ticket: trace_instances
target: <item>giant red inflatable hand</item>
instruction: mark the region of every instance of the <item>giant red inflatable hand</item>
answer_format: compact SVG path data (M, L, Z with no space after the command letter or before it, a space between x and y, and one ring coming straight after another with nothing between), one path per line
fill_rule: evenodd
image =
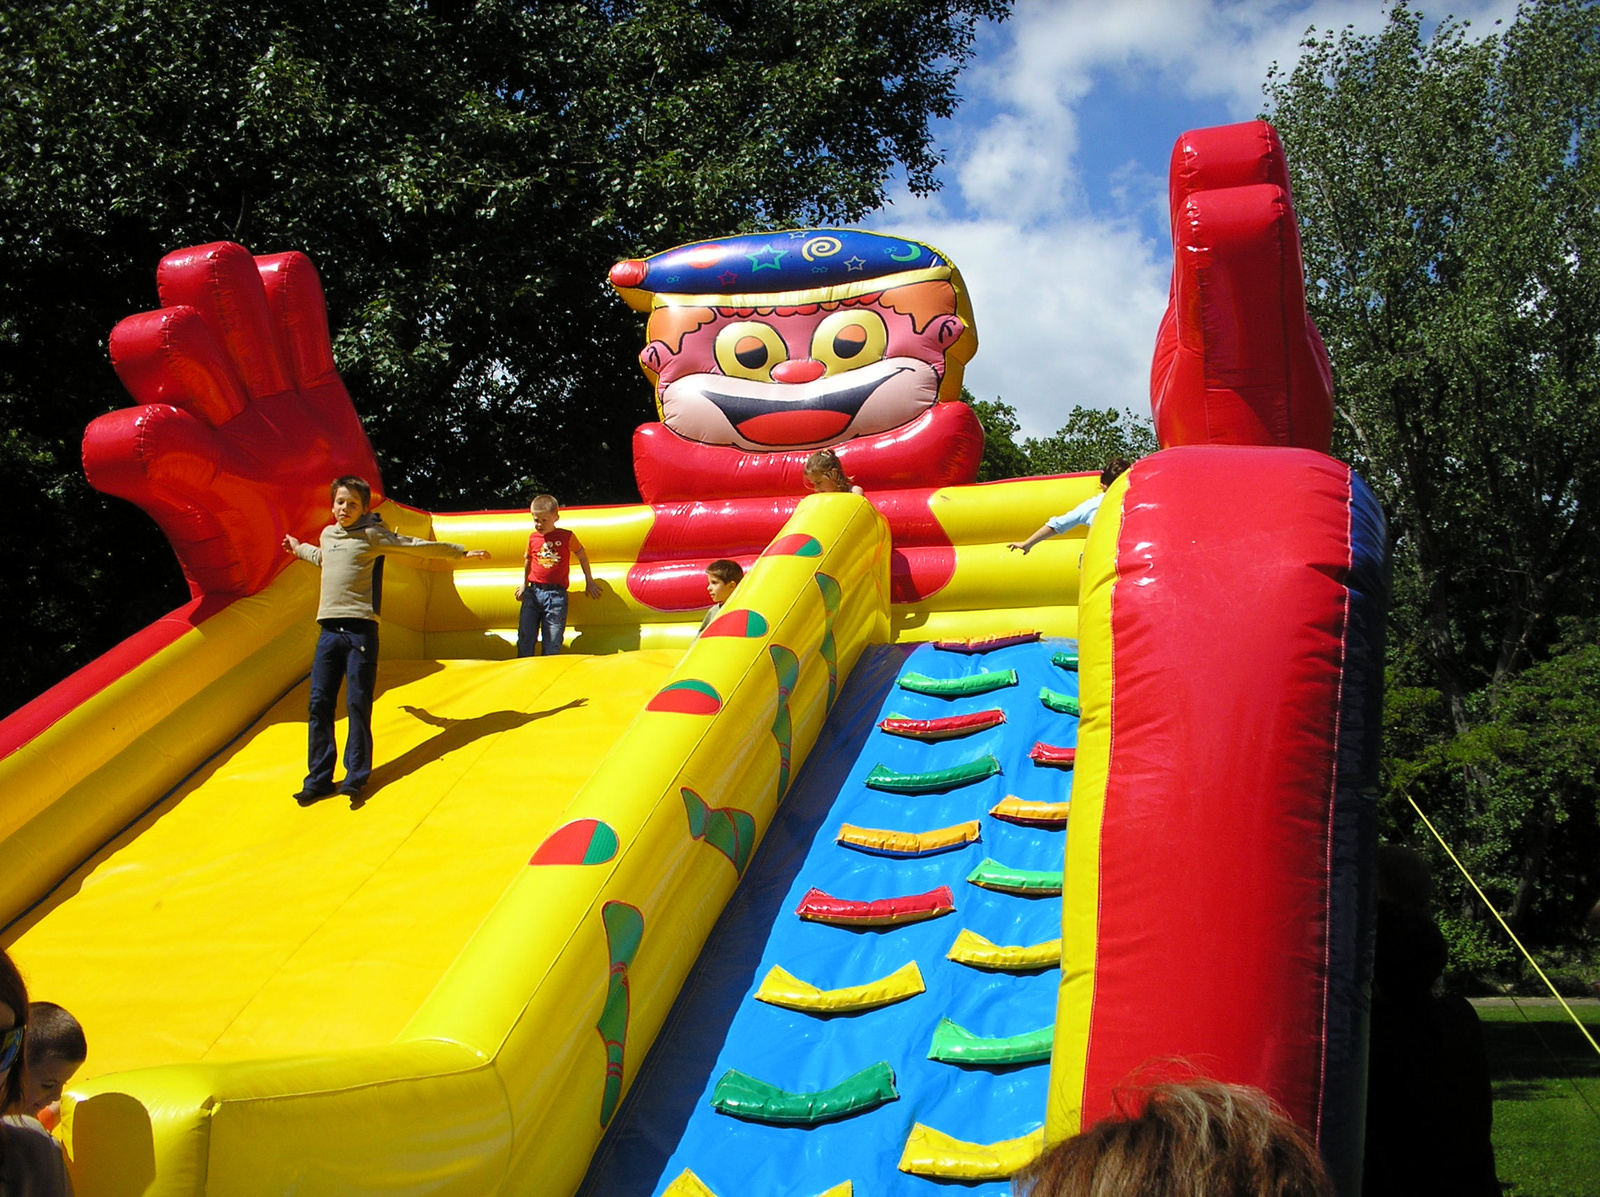
M157 269L161 309L122 319L110 335L110 353L115 370L138 405L99 417L86 429L82 458L91 485L136 503L155 519L171 541L194 596L255 594L290 560L279 547L285 533L311 540L328 521L328 482L352 473L370 481L376 503L382 487L372 449L333 363L322 285L308 257L294 252L254 258L240 245L221 242L169 253Z
M1152 410L1160 445L1259 444L1330 450L1333 413L1332 388L1328 357L1319 334L1307 312L1301 248L1282 143L1270 123L1257 121L1187 132L1177 140L1171 159L1169 192L1174 254L1170 302L1158 333L1151 378Z

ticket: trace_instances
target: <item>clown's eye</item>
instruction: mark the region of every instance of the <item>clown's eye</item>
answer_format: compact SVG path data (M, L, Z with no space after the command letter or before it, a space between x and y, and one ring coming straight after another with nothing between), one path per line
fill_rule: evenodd
M873 364L882 359L886 350L887 330L882 318L870 310L834 312L817 326L812 338L811 357L825 364L829 375Z
M769 325L756 321L742 321L729 324L718 331L715 343L715 355L719 367L726 376L771 382L771 368L787 359L787 349L777 331Z

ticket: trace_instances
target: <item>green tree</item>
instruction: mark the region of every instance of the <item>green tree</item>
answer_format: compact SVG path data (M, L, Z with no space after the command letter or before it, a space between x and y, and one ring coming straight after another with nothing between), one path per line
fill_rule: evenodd
M1132 461L1158 450L1152 419L1125 408L1121 411L1074 406L1064 425L1048 438L1027 438L1019 445L1015 439L1021 428L1014 407L1000 399L980 400L963 388L963 399L973 408L985 430L985 450L978 476L978 481L1101 470L1109 459L1120 456Z
M1500 686L1480 688L1468 700L1472 724L1464 733L1439 735L1436 728L1446 719L1438 689L1399 686L1387 701L1388 788L1396 800L1386 805L1386 832L1429 849L1448 899L1441 920L1451 943L1455 969L1464 975L1516 966L1517 957L1498 930L1484 923L1475 894L1459 882L1454 866L1436 849L1405 798L1414 799L1449 841L1518 935L1549 946L1571 943L1600 892L1600 628L1593 622L1566 620L1563 634L1546 659L1507 677Z
M227 238L260 252L305 249L324 277L340 366L397 497L433 508L513 504L535 485L571 501L631 499L630 432L653 411L637 365L640 325L604 282L612 261L699 238L772 226L853 221L880 203L895 171L918 193L932 189L938 158L929 123L950 114L978 20L1005 17L1010 0L598 0L358 0L332 5L306 0L78 0L51 4L0 0L0 242L8 251L0 292L0 491L13 524L43 542L0 582L0 618L21 648L0 661L0 709L9 708L184 597L163 541L141 513L88 491L77 462L82 428L97 414L127 403L103 350L116 320L155 305L152 268L167 250Z
M1295 68L1268 77L1269 115L1285 142L1301 230L1310 308L1331 351L1337 404L1336 447L1376 489L1389 513L1395 563L1386 736L1386 830L1433 855L1458 969L1482 973L1511 963L1508 947L1404 801L1412 797L1462 853L1498 908L1537 943L1571 946L1596 895L1594 774L1595 710L1595 588L1600 579L1600 22L1600 8L1580 0L1527 0L1511 24L1484 35L1448 18L1425 38L1423 17L1401 0L1379 34L1310 33Z
M1159 449L1152 420L1129 409L1122 410L1090 408L1075 405L1064 424L1057 432L1046 438L1029 438L1023 445L1033 471L1039 475L1100 470L1115 456L1132 462Z
M1418 650L1414 663L1442 693L1456 731L1468 728L1467 697L1476 686L1502 679L1550 644L1558 616L1584 613L1600 569L1600 191L1600 9L1579 0L1533 0L1503 32L1475 40L1464 25L1446 20L1425 40L1420 13L1397 3L1382 33L1312 35L1293 71L1269 78L1270 116L1285 141L1300 221L1311 308L1335 363L1337 446L1376 488L1390 514L1395 538L1400 631Z

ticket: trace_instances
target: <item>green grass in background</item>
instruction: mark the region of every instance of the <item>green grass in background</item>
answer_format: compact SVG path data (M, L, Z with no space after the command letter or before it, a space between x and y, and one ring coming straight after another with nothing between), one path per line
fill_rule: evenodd
M1559 1004L1532 1005L1526 999L1519 1005L1477 1005L1486 1041L1494 1094L1494 1140L1498 1176L1508 1197L1600 1197L1600 1119L1592 1110L1600 1112L1600 1058ZM1595 1038L1600 1041L1600 1006L1591 1001L1573 1007ZM1587 1106L1575 1088L1588 1098Z

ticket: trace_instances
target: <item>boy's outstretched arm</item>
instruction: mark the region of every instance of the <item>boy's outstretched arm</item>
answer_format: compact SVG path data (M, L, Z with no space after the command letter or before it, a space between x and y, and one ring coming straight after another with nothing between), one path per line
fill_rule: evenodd
M1032 547L1044 540L1056 535L1056 530L1047 522L1022 542L1015 542L1008 545L1009 550L1019 551L1026 555Z
M281 546L286 552L320 567L321 563L321 553L318 547L300 541L291 535L285 535L281 542Z
M486 550L468 550L462 545L451 542L434 542L404 535L380 525L366 529L367 540L386 551L424 557L438 557L471 560L485 560L490 557Z
M573 547L586 581L585 594L592 599L597 599L601 597L602 591L598 582L593 576L590 564L583 546L574 538Z

